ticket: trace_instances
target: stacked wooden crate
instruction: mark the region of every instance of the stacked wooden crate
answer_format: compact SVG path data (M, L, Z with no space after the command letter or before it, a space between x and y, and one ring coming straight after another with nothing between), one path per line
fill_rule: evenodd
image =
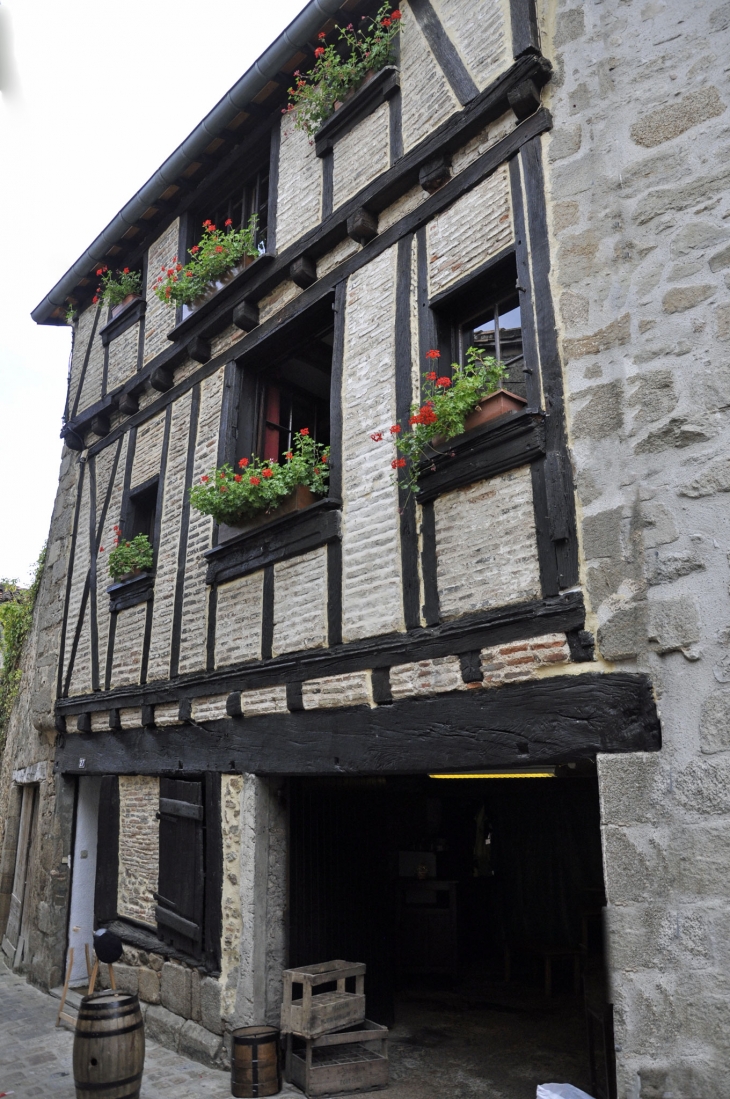
M367 1020L364 988L365 964L336 960L284 971L284 994L280 1027L287 1036L286 1080L302 1088L308 1097L381 1089L388 1085L387 1028ZM315 992L319 986L336 984L336 989ZM347 979L355 979L355 991L347 991ZM301 998L293 999L294 986L301 986Z

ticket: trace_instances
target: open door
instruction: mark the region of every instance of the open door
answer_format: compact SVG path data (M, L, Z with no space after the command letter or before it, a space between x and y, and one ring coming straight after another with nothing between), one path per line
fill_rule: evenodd
M31 871L29 855L35 831L35 820L37 808L37 785L26 785L23 789L23 793L15 868L8 920L5 937L3 941L3 950L9 960L11 967L17 966L21 961L24 953L27 925L27 912L23 909Z

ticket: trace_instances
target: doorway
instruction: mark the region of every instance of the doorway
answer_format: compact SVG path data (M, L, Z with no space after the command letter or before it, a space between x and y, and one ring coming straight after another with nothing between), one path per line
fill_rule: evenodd
M546 769L544 780L523 777L444 779L423 776L292 780L290 792L290 966L341 958L368 964L365 986L368 1017L391 1028L391 1076L394 1099L428 1099L452 1092L457 1077L465 1095L534 1099L536 1085L557 1078L591 1091L585 998L604 1002L601 915L604 901L597 782L592 765Z
M12 889L7 923L2 948L12 969L17 968L23 960L26 948L30 915L30 907L29 900L33 861L31 857L31 850L35 836L37 819L38 787L35 783L22 786L22 796Z

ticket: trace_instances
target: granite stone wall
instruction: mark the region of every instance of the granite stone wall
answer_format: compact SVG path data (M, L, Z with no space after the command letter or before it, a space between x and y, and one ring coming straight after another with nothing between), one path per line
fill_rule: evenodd
M727 4L565 4L541 3L542 46L556 66L556 76L545 92L556 126L544 143L555 298L568 396L569 425L581 522L582 572L600 656L612 666L651 674L662 720L663 749L659 755L605 756L599 762L611 969L620 1098L695 1097L718 1099L725 1094L730 1045L727 1014L730 985L727 917L730 875L730 803L726 795L730 770L730 664L728 398L730 216L727 158L729 127L726 49L730 15Z

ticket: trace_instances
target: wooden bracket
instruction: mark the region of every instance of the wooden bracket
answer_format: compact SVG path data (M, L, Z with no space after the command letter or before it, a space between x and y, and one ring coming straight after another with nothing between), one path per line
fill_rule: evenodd
M430 160L423 164L419 171L419 185L430 194L434 193L451 180L451 155L441 155Z
M360 208L347 218L346 229L347 235L358 243L362 245L367 243L378 235L378 217L364 208Z
M104 437L109 434L111 426L109 418L102 413L100 413L92 418L90 427L92 432L99 437Z
M132 415L139 411L139 403L138 396L135 394L130 392L124 394L121 398L119 404L119 411L127 415Z
M151 375L150 380L150 386L160 392L165 392L172 388L174 384L174 375L172 371L162 366L155 369Z
M308 257L303 255L295 259L291 264L289 270L290 277L294 283L302 289L305 289L314 284L317 280L316 264Z
M194 360L202 364L208 363L212 355L212 351L210 341L200 336L194 336L188 343L186 347L187 354Z
M509 104L520 122L535 112L540 106L540 92L533 79L527 79L509 91L507 96Z
M251 331L259 325L259 313L258 306L254 303L244 300L237 305L233 310L232 319L233 324L240 329L246 332Z

